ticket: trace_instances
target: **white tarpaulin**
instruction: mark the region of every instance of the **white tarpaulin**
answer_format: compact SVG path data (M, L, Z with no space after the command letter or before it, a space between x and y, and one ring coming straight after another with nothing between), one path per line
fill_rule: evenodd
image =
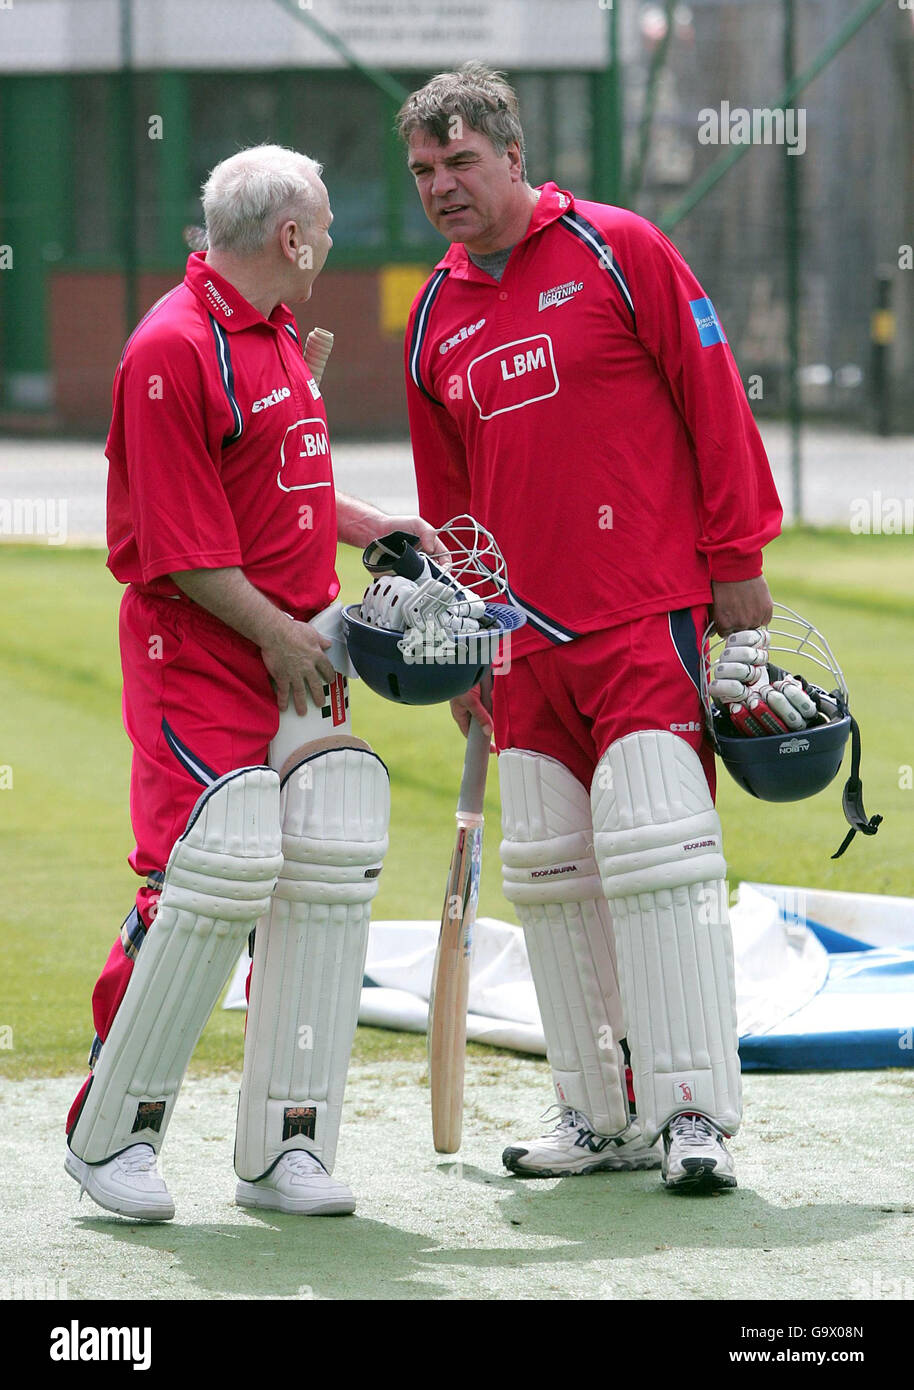
M828 955L816 937L801 921L781 913L774 899L742 883L738 901L730 910L735 952L739 1034L765 1032L809 1002L822 987L828 972ZM492 918L480 918L475 925L469 1001L468 1038L493 1045L545 1055L545 1044L521 928ZM371 927L359 1019L360 1023L408 1031L426 1032L430 983L440 923L429 921L377 921ZM248 956L240 958L224 1007L243 1009Z

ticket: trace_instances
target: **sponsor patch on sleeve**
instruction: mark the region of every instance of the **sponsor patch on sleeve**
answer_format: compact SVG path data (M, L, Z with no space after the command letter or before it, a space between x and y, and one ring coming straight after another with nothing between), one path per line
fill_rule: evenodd
M712 303L707 297L688 302L698 330L701 346L706 347L718 342L726 344L727 340Z

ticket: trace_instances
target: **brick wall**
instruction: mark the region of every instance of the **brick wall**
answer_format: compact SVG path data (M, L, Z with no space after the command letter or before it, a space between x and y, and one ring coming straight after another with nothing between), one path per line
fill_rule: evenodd
M333 436L394 437L407 434L402 364L402 335L382 332L379 311L379 271L367 270L324 271L317 283L313 297L297 314L303 338L315 324L331 329L335 335L334 353L325 378L323 393ZM112 379L124 342L124 291L121 277L115 272L59 269L50 278L51 359L55 391L55 414L58 427L79 432L106 431L110 416ZM138 287L140 316L177 281L175 274L141 274Z

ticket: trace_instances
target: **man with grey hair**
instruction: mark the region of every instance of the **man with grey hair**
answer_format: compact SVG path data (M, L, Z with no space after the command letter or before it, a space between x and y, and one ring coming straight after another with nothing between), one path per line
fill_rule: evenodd
M143 882L93 993L92 1071L68 1115L66 1169L103 1209L145 1220L169 1220L175 1209L155 1162L192 1049L250 932L257 926L236 1149L238 1203L311 1215L353 1211L353 1194L331 1174L367 942L369 908L385 848L389 800L386 768L365 743L352 737L338 624L336 542L362 547L381 533L405 529L434 551L435 531L419 517L391 517L334 489L325 409L290 306L307 302L330 249L332 215L319 164L295 151L268 145L239 152L214 168L202 192L209 249L190 255L184 281L155 304L127 342L116 376L113 417L107 443L109 569L125 587L120 619L125 725L132 743L131 814L137 843L128 860Z
M402 105L398 125L426 216L452 245L416 298L406 333L407 396L420 506L432 521L469 510L496 536L511 576L509 598L529 619L513 642L510 670L495 682L491 714L474 693L451 703L464 733L472 712L495 731L502 794L504 888L523 924L561 1116L552 1134L505 1149L504 1163L520 1176L540 1177L662 1165L664 1183L679 1191L735 1187L733 1162L722 1141L738 1127L741 1107L732 954L711 749L705 737L698 676L701 639L710 614L722 634L763 629L772 611L760 551L778 532L781 512L769 467L725 336L710 301L677 251L654 225L626 210L580 199L551 183L529 185L516 96L501 73L472 62L434 77Z

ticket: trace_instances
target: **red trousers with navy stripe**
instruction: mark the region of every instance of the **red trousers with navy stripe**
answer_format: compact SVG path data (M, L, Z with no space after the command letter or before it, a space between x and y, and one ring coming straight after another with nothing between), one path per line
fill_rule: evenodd
M542 753L559 761L589 790L598 761L613 742L637 731L669 730L686 740L700 757L713 797L716 787L713 750L706 738L699 683L701 639L708 620L706 606L647 616L515 659L493 684L493 712L497 750L516 748Z
M105 1041L130 979L138 942L153 925L159 889L146 883L149 875L164 871L172 847L185 829L196 801L209 783L237 767L264 764L279 721L276 697L258 647L190 601L149 596L128 585L121 604L119 630L123 680L123 719L133 747L129 811L137 844L128 861L143 880L134 908L113 946L91 997L97 1039L92 1054ZM73 1104L67 1120L67 1133L73 1127L89 1083L87 1079Z

